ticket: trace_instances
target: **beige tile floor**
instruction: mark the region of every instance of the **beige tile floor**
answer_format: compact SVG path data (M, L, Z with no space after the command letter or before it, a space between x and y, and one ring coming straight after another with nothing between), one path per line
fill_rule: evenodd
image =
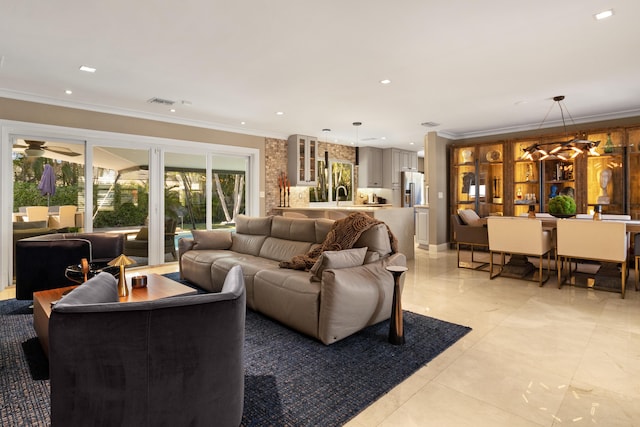
M472 327L473 331L348 423L349 427L380 426L640 426L640 293L633 290L633 275L624 301L617 293L567 286L559 290L554 276L541 289L536 283L504 278L489 280L487 272L457 268L455 251L434 254L418 249L415 260L409 263L403 296L403 309Z
M619 294L567 286L559 290L553 277L541 289L536 283L504 278L489 280L487 272L456 268L456 251L433 253L416 249L416 260L410 261L403 296L403 309L472 327L473 331L349 422L348 427L395 426L614 426L640 426L640 293L633 290L633 273L630 278L630 287L623 301ZM0 293L0 299L15 297L15 291L11 288ZM176 263L161 267L160 273L176 270Z

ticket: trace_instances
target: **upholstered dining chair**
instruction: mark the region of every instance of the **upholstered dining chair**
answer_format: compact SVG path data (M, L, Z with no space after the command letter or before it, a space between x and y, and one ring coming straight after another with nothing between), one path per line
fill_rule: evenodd
M490 257L490 280L502 274L506 269L505 256L508 252L514 260L514 255L524 255L523 266L528 267L527 256L534 256L538 258L538 282L541 287L550 278L551 260L551 253L555 254L553 242L552 230L543 229L542 220L519 217L488 217L487 222ZM501 257L501 263L500 270L494 275L494 253L499 253ZM545 255L547 256L547 276L543 275L544 264L543 260Z
M49 217L48 208L47 206L30 206L26 208L26 216L24 219L25 222L38 221L48 221Z
M627 264L629 241L625 223L621 221L589 221L574 219L563 219L557 221L557 251L561 266L558 270L558 283L560 288L564 283L563 271L568 268L568 278L572 277L571 259L581 259L621 264L621 295L624 299L628 271Z
M487 262L476 261L474 258L474 248L477 247L488 249L489 245L487 227L482 224L470 225L465 224L459 214L452 214L451 218L451 222L453 230L453 239L456 245L457 259L457 264L458 268L467 268L478 269L487 265ZM460 259L460 245L462 245L470 247L471 253L471 260L468 264L466 263L461 264Z
M50 215L49 220L49 227L58 229L68 227L75 227L76 223L75 220L75 215L77 211L77 206L73 205L64 205L59 207L58 214L54 215Z

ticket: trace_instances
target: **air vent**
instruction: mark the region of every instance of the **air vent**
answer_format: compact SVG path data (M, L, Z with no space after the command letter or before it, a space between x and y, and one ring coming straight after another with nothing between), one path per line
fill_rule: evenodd
M373 137L367 137L369 138L364 138L360 140L362 141L374 141L378 139L379 138Z
M175 101L154 97L155 98L151 98L146 102L153 104L158 104L171 106L175 104Z
M427 127L436 127L440 125L440 124L435 122L429 121L430 122L425 122L421 123L422 126Z

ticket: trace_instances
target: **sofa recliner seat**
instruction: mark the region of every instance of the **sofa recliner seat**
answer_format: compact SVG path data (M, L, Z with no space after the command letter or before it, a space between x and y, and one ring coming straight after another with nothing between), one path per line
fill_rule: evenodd
M364 264L335 269L325 269L318 278L311 272L280 268L279 263L308 252L322 243L333 225L334 220L284 217L251 217L240 215L237 219L235 232L219 230L210 231L194 230L194 238L181 238L179 242L179 258L181 277L209 292L218 292L227 273L235 265L240 265L243 271L247 295L247 306L292 328L328 344L338 341L370 325L390 318L394 282L393 276L384 268L389 265L406 266L406 256L401 253L393 253L387 227L384 223L378 223L363 233L352 247L368 249ZM205 237L215 242L206 245Z

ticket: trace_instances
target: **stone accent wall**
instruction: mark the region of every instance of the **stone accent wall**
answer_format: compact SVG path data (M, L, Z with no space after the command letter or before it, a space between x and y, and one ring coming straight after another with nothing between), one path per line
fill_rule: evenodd
M265 210L268 215L273 213L273 208L279 206L280 200L278 181L278 177L281 172L287 172L288 163L287 162L288 156L287 155L288 141L284 140L272 138L265 138ZM355 163L355 148L351 146L341 145L318 141L318 159L323 159L325 151L329 151L329 159L340 160ZM309 207L309 187L299 187L291 187L290 202L291 207ZM357 181L358 173L357 165L354 169L354 187L357 188Z
M279 205L279 196L278 177L281 172L287 172L287 141L273 138L265 138L265 212L269 215L273 214L272 209Z

